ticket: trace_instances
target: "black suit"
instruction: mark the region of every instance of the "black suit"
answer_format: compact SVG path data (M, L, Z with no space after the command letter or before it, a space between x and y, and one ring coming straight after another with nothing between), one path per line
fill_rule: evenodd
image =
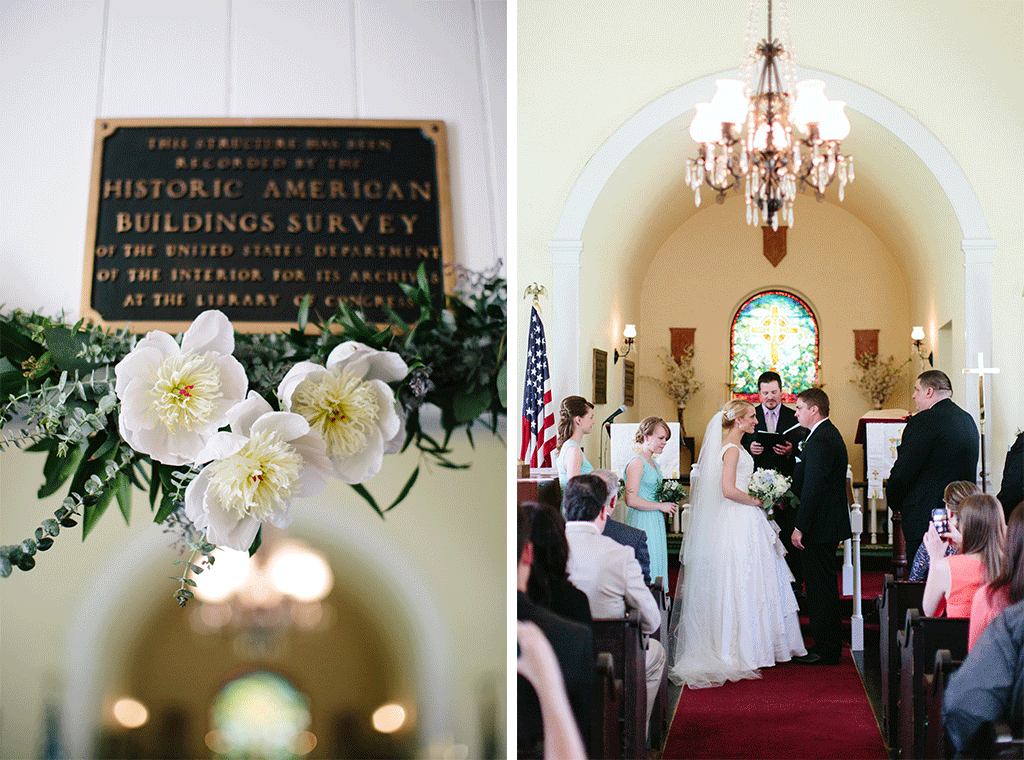
M1024 500L1024 432L1017 435L1017 437L1007 454L1005 461L1000 490L997 497L1002 505L1007 518L1015 507Z
M976 482L979 450L979 432L972 416L953 403L951 399L945 398L910 418L905 427L897 453L897 458L890 472L886 488L887 503L892 510L901 510L903 534L905 538L908 557L913 557L921 543L930 521L932 509L942 507L944 490L949 483L960 480Z
M807 598L806 606L810 621L810 634L816 640L812 650L826 660L838 660L841 654L842 642L842 620L837 577L836 547L838 543L852 536L846 492L848 459L846 446L837 428L826 417L807 438L794 473L794 491L799 494L800 502L794 527L801 532L803 548L801 554Z
M640 529L613 520L608 518L602 534L611 538L620 544L632 547L637 560L641 568L645 584L651 585L652 581L650 574L650 560L646 532ZM668 583L667 577L663 582Z
M518 592L518 620L535 622L552 646L560 664L570 704L585 743L589 744L590 717L593 704L595 665L592 631L588 626L563 618L531 601L524 593ZM531 684L520 674L517 683L517 740L520 756L540 757L537 744L543 740L543 725L538 698Z
M780 529L780 536L787 551L786 561L796 581L798 590L803 586L803 570L799 551L794 548L791 540L795 519L795 511L788 507L776 508L774 512L774 518ZM773 463L777 462L777 455L772 454L767 456L764 452L758 456L754 456L755 468L762 467L769 469L776 469L783 475L791 477L794 471L798 443L806 437L807 429L798 427L786 435L786 439L793 444L793 449L789 455L785 457L778 468L774 468L766 460L770 455L773 459ZM798 424L795 411L780 403L776 432L781 434ZM754 407L757 419L755 431L767 431L767 427L763 403ZM750 446L756 439L755 434L743 434L742 445L749 452ZM793 488L794 493L799 493Z

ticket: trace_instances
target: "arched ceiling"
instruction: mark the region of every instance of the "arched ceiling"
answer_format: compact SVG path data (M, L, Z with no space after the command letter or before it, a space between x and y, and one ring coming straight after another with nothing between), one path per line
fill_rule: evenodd
M837 182L827 190L823 202L836 204L868 226L893 253L909 282L917 281L921 269L936 264L936 257L959 256L959 228L951 204L933 174L905 143L872 119L848 108L852 131L841 147L844 153L854 158L857 179L846 187L844 201L839 202ZM596 219L601 226L601 249L621 251L623 281L630 282L640 277L663 242L690 218L715 201L716 193L705 185L701 192L701 208L694 204L694 193L685 183L685 161L697 155L697 146L687 134L692 110L666 123L646 139L621 162L598 197L585 229L584 240ZM802 206L815 202L811 193L798 196L794 211L794 225L800 225ZM608 239L608 226L600 222L610 213L616 215L615 240ZM745 216L740 206L735 223L746 224Z

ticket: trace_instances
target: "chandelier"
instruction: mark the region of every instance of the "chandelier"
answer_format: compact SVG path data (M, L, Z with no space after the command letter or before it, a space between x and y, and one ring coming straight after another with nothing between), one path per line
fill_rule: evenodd
M700 188L705 182L717 193L716 202L723 203L726 193L744 184L747 224L767 224L777 230L780 219L792 226L794 194L810 186L820 201L826 188L838 177L840 202L844 197L845 184L854 180L853 159L839 152L840 142L851 131L843 100L828 100L824 94L825 82L808 79L794 85L794 69L785 0L780 0L782 31L780 40L772 37L772 0L767 1L767 37L756 44L756 21L763 0L752 0L747 26L742 79L719 79L711 103L696 103L696 114L690 126L690 135L700 146L698 159L687 160L686 182L695 192L696 206L701 202Z

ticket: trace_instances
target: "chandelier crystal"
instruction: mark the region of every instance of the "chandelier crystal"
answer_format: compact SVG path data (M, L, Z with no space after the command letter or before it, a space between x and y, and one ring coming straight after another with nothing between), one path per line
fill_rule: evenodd
M745 44L746 53L740 79L719 79L711 103L696 103L696 114L688 132L700 146L698 159L687 160L686 182L695 192L695 205L701 205L701 186L705 183L717 192L716 202L723 203L726 193L743 185L748 224L769 224L776 230L781 220L792 226L794 194L810 186L820 201L826 188L838 177L840 202L844 197L845 185L854 180L853 158L839 153L840 143L851 131L843 100L829 101L824 94L825 82L810 79L794 85L794 69L785 0L779 0L782 25L780 40L772 37L772 0L767 1L767 36L755 45L756 21L764 0L752 0Z

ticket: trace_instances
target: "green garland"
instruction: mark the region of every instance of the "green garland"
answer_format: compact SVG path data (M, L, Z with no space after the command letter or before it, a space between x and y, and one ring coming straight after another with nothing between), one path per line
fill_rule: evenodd
M122 438L118 428L119 400L114 389L114 366L133 349L138 337L124 330L111 330L83 321L72 324L17 310L0 315L0 452L11 446L47 454L38 498L54 495L70 480L66 496L51 520L45 518L32 536L14 545L0 546L0 576L9 577L14 567L27 571L35 565L35 554L50 549L61 530L82 523L83 539L115 500L126 522L130 519L132 487L147 491L154 520L178 536L180 552L191 551L176 597L183 606L191 594L186 571L201 572L215 547L190 524L183 511L185 488L200 470L194 465L170 466L132 449ZM287 371L300 360L323 364L333 348L346 341L356 341L376 350L397 352L410 368L407 376L393 387L405 419L406 433L402 452L414 445L425 459L445 468L464 469L470 464L451 461L451 436L463 428L472 446L472 427L479 422L497 436L505 411L507 307L506 280L497 274L500 264L491 272L477 274L459 267L456 294L447 296L442 310L432 302L423 266L419 269L417 285L400 285L419 311L415 324L408 324L389 308L390 324L380 329L344 303L326 318L310 313L308 296L298 311L296 329L271 335L235 334L234 357L246 368L250 391L257 391L275 410L279 408L275 391ZM419 476L419 462L392 503L382 506L362 483L351 486L381 517L406 497ZM441 409L442 440L434 438L420 425L421 404L432 403ZM249 554L257 550L261 539L258 533Z

